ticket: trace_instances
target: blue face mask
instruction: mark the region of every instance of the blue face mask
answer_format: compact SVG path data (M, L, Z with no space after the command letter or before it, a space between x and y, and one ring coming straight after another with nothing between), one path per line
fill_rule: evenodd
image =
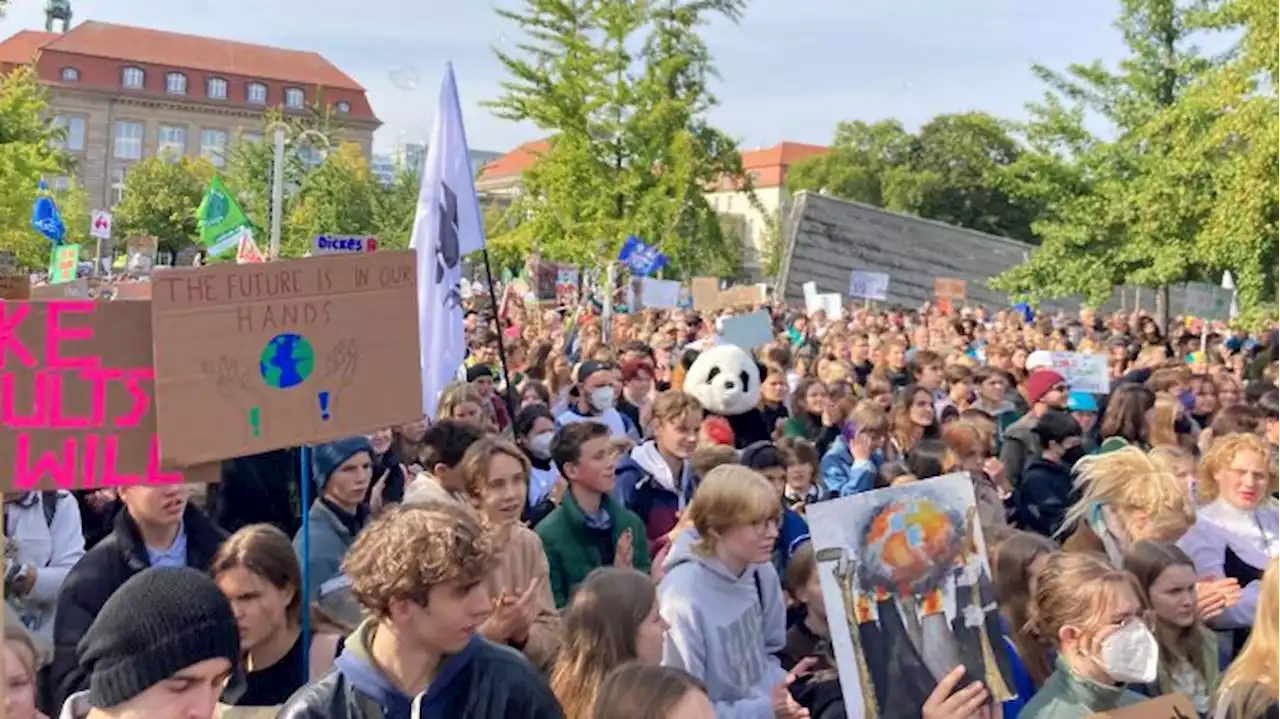
M1186 410L1190 410L1194 409L1195 395L1191 390L1183 390L1179 395L1179 399Z

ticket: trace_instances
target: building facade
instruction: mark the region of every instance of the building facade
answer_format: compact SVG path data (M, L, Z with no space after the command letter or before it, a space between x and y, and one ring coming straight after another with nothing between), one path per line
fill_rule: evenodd
M208 159L217 167L225 165L227 151L236 137L250 141L261 140L266 111L279 108L285 116L308 117L315 106L328 111L341 128L339 139L358 144L369 157L374 132L380 125L361 86L322 57L315 53L90 21L73 26L64 33L22 31L0 42L0 73L30 63L48 94L52 122L66 127L65 149L75 158L76 176L94 207L110 208L122 198L126 176L136 161L164 152ZM68 182L66 177L51 179L54 186Z
M758 269L773 217L786 213L790 196L786 187L786 176L791 165L804 159L825 153L827 147L783 141L773 147L742 152L744 168L752 182L759 205L755 205L734 181L726 178L716 187L708 188L705 198L721 216L726 230L740 233L743 247L743 267L748 270ZM525 143L485 165L476 184L478 194L489 201L506 202L521 192L521 172L533 165L539 155L549 147L547 139Z

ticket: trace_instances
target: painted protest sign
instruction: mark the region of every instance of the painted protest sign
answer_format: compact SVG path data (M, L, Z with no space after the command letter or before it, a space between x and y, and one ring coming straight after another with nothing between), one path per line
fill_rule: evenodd
M62 283L74 280L77 274L80 251L79 245L62 245L55 247L52 251L48 275L50 283Z
M1092 394L1107 394L1111 392L1106 355L1100 355L1058 351L1051 353L1051 363L1050 368L1062 375L1072 391L1086 392Z
M966 296L966 280L955 278L936 278L934 281L934 297L941 299L958 300L963 301Z
M843 698L850 717L915 718L941 678L961 664L967 672L962 685L981 680L997 703L1012 697L1012 671L1001 643L1003 634L972 482L966 474L956 473L899 487L880 489L809 506L807 512Z
M344 254L374 252L378 247L377 238L373 236L353 235L319 235L313 238L311 252L313 256L329 254Z
M177 471L162 463L156 430L149 302L96 302L88 300L55 300L0 303L0 446L0 475L4 492L217 481L219 465L206 465Z
M152 321L154 334L158 422L164 461L183 466L348 436L411 421L421 416L421 374L419 358L415 254L411 251L343 255L252 265L222 264L199 268L167 270L152 277Z
M134 237L128 239L126 243L126 268L128 272L141 275L150 274L156 263L156 257L158 250L158 239L154 237Z
M31 299L53 300L66 299L86 299L90 298L88 278L79 278L65 282L54 284L48 284L32 286L30 290Z
M690 282L690 290L692 295L694 308L701 311L708 311L718 309L720 292L719 279L712 277L693 277Z
M885 273L868 272L855 270L851 272L850 281L849 296L871 300L883 301L887 299L890 276Z
M24 300L29 298L31 291L30 276L24 272L9 271L11 272L0 272L0 300Z

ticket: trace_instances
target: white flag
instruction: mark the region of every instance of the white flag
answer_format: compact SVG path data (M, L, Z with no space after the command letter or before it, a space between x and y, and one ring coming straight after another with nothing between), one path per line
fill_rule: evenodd
M438 398L443 389L454 377L465 356L461 286L461 261L464 256L484 247L483 225L475 192L461 112L453 71L449 64L442 86L426 160L411 242L417 253L417 268L420 338L420 364L422 375L423 413L433 418Z

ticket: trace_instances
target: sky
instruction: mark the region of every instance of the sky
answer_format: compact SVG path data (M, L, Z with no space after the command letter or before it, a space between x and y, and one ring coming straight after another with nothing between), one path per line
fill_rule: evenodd
M712 121L748 149L771 146L783 140L826 144L840 120L897 118L913 130L937 114L978 110L1013 119L1025 118L1025 103L1039 98L1044 88L1030 71L1033 61L1057 68L1098 58L1111 65L1124 54L1121 35L1111 26L1119 7L1118 0L964 0L752 0L741 23L714 23L705 34L720 73L712 88L721 103L710 112ZM345 0L71 0L76 22L92 19L319 52L367 89L373 108L384 124L375 137L375 151L387 151L400 142L426 140L445 63L454 63L471 149L503 151L550 133L533 126L497 119L479 103L499 96L503 70L492 48L511 48L520 37L518 29L496 16L493 0L376 0L368 5ZM23 29L43 29L43 0L13 0L6 18L0 20L0 38ZM517 0L499 0L506 7Z

